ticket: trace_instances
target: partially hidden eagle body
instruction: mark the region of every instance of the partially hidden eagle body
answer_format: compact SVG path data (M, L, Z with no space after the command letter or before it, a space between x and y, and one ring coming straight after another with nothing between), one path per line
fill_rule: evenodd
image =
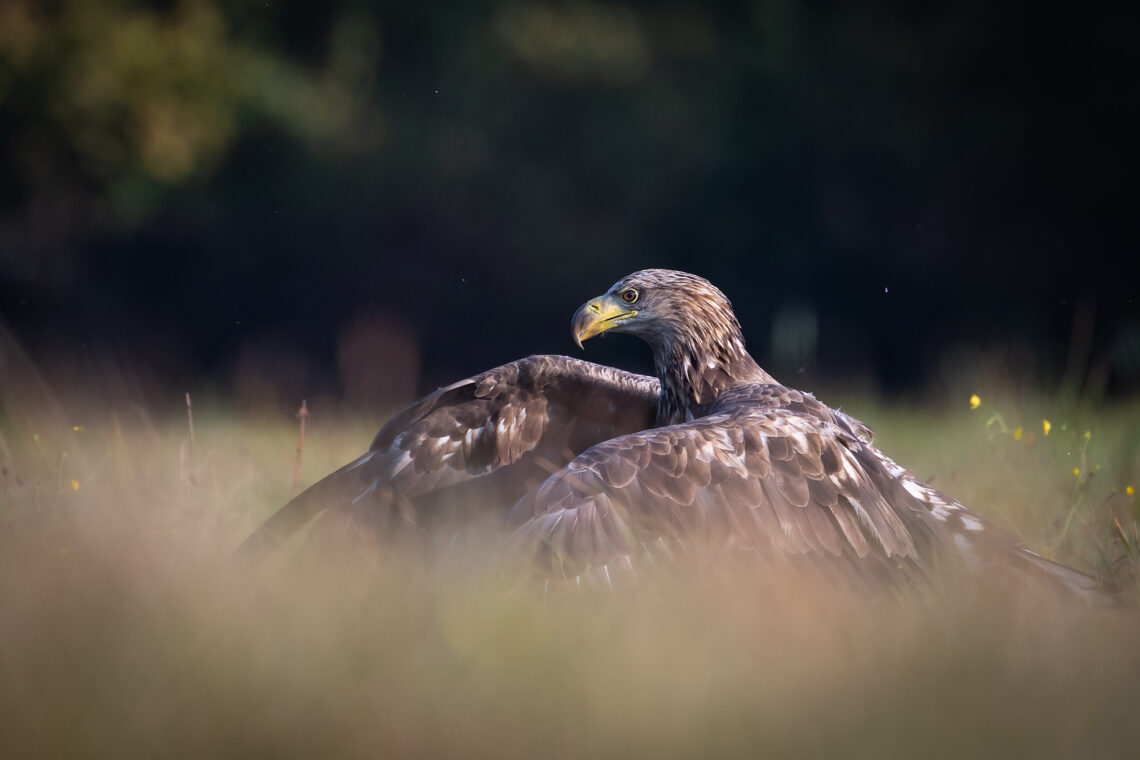
M322 510L345 514L347 523L382 532L392 524L420 524L441 493L491 504L514 526L515 542L534 555L544 570L557 577L612 576L650 558L697 552L746 552L759 558L844 578L905 585L947 560L968 568L1009 570L1092 599L1104 595L1095 579L1038 556L960 504L919 479L878 450L866 425L776 381L750 357L728 298L705 279L682 272L650 268L630 275L576 311L572 327L576 343L607 331L632 333L651 345L657 377L649 377L562 356L531 356L439 389L396 415L379 431L368 452L289 502L248 538L239 551L252 556L276 547Z

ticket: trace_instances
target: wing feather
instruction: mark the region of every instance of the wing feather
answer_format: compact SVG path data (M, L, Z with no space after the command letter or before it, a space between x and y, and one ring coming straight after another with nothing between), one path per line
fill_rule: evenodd
M800 556L818 562L844 561L880 574L887 565L919 573L917 538L928 533L929 514L922 510L896 510L889 490L895 479L845 425L802 412L742 405L683 424L636 432L593 446L541 485L533 497L519 501L512 517L518 527L516 538L553 565L573 575L610 564L616 559L632 561L644 546L665 547L666 551L702 544L745 547L764 555ZM623 533L632 533L632 539L614 540ZM561 515L555 523L549 519L550 512ZM573 537L560 535L570 529Z
M491 370L440 389L395 415L376 435L368 452L289 502L246 540L238 553L253 555L272 549L326 508L340 509L350 515L397 510L406 516L422 501L444 499L448 489L463 485L462 503L508 507L583 450L603 441L650 427L654 423L659 385L656 379L562 356L532 356ZM614 457L605 475L616 483L628 483L638 469L641 452L630 449L626 458ZM566 530L559 522L550 529Z

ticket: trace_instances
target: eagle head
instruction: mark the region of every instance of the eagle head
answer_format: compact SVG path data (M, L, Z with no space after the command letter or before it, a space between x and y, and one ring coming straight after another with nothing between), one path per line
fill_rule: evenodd
M630 274L616 282L604 295L591 299L580 307L573 317L572 332L575 342L581 347L583 341L608 331L633 334L645 340L656 349L669 345L690 343L707 346L740 338L740 328L727 297L706 279L689 273L662 269L647 269Z
M652 348L656 373L662 385L658 414L658 424L671 424L677 420L699 416L726 390L744 383L773 381L745 351L741 329L727 297L704 278L683 272L660 269L647 269L630 274L617 282L603 295L588 301L577 310L572 321L572 334L579 347L585 339L610 331L633 334L645 340Z

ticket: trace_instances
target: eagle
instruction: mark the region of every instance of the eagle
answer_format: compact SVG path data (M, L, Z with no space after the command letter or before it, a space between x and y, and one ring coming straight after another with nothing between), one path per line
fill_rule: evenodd
M633 334L651 346L655 378L558 355L532 355L443 387L402 410L381 428L367 452L290 501L251 535L238 550L246 556L272 550L323 510L342 514L346 526L371 533L426 526L447 499L461 511L484 505L512 527L513 544L532 556L545 575L565 578L606 577L650 560L697 552L738 552L837 578L901 585L929 576L934 567L948 562L980 571L997 567L1091 599L1104 594L1096 579L1043 558L893 461L874 445L871 430L858 420L776 380L750 356L729 299L707 279L677 270L647 269L623 277L604 294L585 302L572 317L572 337L577 344L607 332Z

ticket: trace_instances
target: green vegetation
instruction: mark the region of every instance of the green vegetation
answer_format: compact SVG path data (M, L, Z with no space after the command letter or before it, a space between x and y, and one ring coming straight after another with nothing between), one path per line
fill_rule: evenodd
M286 3L263 0L0 0L0 757L563 756L1125 757L1137 755L1140 426L1140 332L1132 278L1118 275L1120 252L1134 248L1129 163L1134 144L1130 7L1047 15L978 0L928 7L880 2L813 7L788 2L624 4L607 0ZM775 372L901 393L943 382L956 389L952 407L820 394L871 424L884 451L1046 555L1122 587L1122 609L1096 610L992 588L981 578L947 578L930 600L854 598L832 588L770 585L725 567L643 570L636 589L538 589L486 533L428 552L388 546L377 556L320 553L301 543L263 569L233 563L232 548L300 486L360 454L383 419L329 407L393 403L410 389L530 352L569 350L566 321L585 293L645 265L696 270L729 290L753 347ZM275 402L304 392L313 403L299 474L295 472L298 426ZM974 351L1019 377L962 389ZM1066 393L1036 397L1022 387L1064 374ZM197 387L193 435L178 392ZM55 392L8 335L10 325Z
M289 497L298 431L293 420L235 417L198 403L192 446L184 410L154 420L139 411L56 411L24 386L22 395L9 385L0 419L0 456L5 467L0 495L0 730L8 756L560 756L621 755L686 756L1130 756L1135 752L1132 717L1140 672L1135 610L1095 610L988 589L978 578L950 579L932 600L866 599L815 587L773 587L714 566L695 577L670 569L643 572L640 586L615 592L532 588L484 535L428 556L396 550L368 558L297 551L262 569L231 563L229 552L254 525ZM854 398L843 406L877 427L879 441L904 464L1058 559L1113 578L1135 596L1136 503L1125 487L1138 481L1137 406L1125 404L1067 418L1053 410L1050 435L1027 436L1049 404L1003 405L1003 420L1024 427L1019 439L991 424L991 396L981 389L983 404L943 410L888 408ZM379 420L325 418L317 408L307 430L301 478L306 484L362 451Z
M947 352L981 341L1017 356L1022 373L1052 376L1093 364L1110 394L1133 388L1140 377L1140 330L1133 278L1110 275L1136 236L1120 199L1130 197L1136 116L1117 94L1131 89L1131 10L1126 3L1039 18L1031 34L1018 7L975 0L919 7L875 0L832 7L773 0L740 4L587 0L293 3L258 0L0 0L0 314L38 358L48 358L58 342L127 351L177 385L223 371L274 345L298 364L336 366L336 336L366 317L385 317L420 341L423 375L432 384L534 351L566 351L565 323L583 294L641 267L664 266L699 273L725 288L764 366L838 382L857 372L896 392L937 381ZM504 332L485 309L489 292L527 297L526 318ZM1065 337L1077 327L1086 352L1067 355ZM291 395L317 395L312 377Z

